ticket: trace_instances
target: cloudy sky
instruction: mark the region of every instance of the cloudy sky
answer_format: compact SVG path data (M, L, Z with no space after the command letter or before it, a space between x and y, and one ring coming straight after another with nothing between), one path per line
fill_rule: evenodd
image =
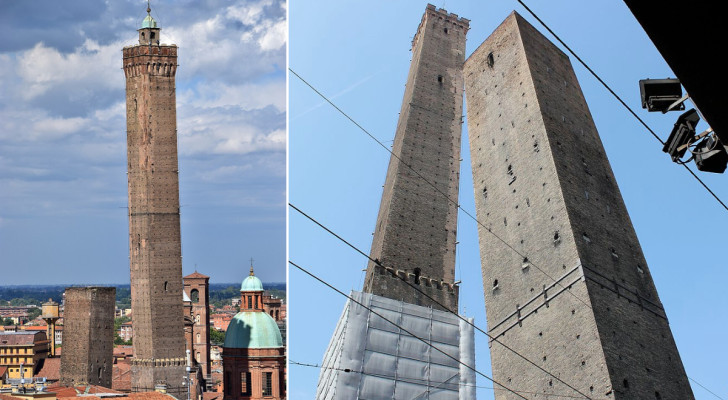
M137 43L137 30L146 14L146 0L109 1L87 0L69 2L0 0L0 91L0 284L101 283L125 283L129 281L126 161L125 88L121 48ZM246 276L250 258L254 258L257 274L265 281L285 281L285 127L286 3L279 0L197 2L161 0L152 2L152 14L161 28L162 42L179 45L177 81L177 118L181 193L183 270L186 275L196 269L212 277L212 282L237 282Z

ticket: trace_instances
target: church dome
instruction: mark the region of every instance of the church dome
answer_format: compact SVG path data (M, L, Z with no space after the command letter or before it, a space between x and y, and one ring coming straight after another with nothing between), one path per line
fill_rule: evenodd
M142 29L147 28L157 28L157 24L155 20L150 16L152 15L147 15L144 19L141 27Z
M264 312L250 312L246 311L237 313L230 322L226 333L224 345L225 348L278 348L283 347L282 338L280 331L277 324L273 318Z
M264 291L263 286L261 280L255 276L251 274L251 275L247 277L243 280L240 291Z

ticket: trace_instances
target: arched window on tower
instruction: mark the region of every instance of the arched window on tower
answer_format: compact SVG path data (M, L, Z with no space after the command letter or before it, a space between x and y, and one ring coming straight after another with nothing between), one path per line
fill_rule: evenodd
M200 343L200 333L197 333L196 335L196 339L197 343Z
M198 313L195 317L195 323L198 324L200 323L200 316Z
M252 297L253 296L249 295L247 297L247 307L248 309L252 309L253 308Z
M191 292L190 296L192 303L198 303L199 301L199 292L197 289L193 289Z

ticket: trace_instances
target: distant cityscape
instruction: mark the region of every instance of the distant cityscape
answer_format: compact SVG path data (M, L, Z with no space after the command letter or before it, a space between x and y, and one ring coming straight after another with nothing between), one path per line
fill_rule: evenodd
M11 286L0 286L0 336L12 335L15 340L11 342L6 339L0 341L0 388L9 387L12 381L22 375L29 382L37 381L49 386L60 381L60 358L63 352L64 316L66 285L15 285ZM225 341L225 334L231 321L241 309L240 283L216 283L209 285L209 309L208 324L202 322L202 326L209 325L211 379L207 386L212 393L222 391L222 347ZM126 284L108 285L116 288L112 382L111 389L126 392L130 392L129 367L132 358L133 330L133 315L131 309L130 285ZM287 311L285 283L268 283L262 297L263 310L276 321L285 344L285 322ZM53 351L49 350L51 346L47 336L48 326L43 317L43 304L50 301L58 303L59 317L55 324L53 346Z

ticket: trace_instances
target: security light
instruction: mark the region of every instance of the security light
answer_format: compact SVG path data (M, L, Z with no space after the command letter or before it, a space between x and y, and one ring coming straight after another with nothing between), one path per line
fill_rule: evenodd
M663 151L669 154L674 162L678 162L680 160L687 150L687 146L686 146L695 135L695 128L700 120L700 117L695 109L691 109L680 116L675 124L673 129L668 139L663 148Z
M700 171L718 173L722 173L725 171L728 164L728 154L723 145L714 133L710 135L696 146L693 152L695 159L696 166Z
M668 111L679 110L684 110L685 106L682 102L682 88L679 79L645 79L639 81L642 107L651 112L659 111L664 113Z

